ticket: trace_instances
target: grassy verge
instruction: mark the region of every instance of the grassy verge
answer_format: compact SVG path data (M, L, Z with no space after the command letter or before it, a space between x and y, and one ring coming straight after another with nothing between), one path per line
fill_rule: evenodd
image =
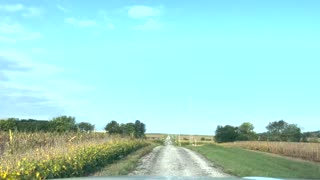
M320 164L306 161L293 160L287 158L274 156L264 153L251 151L239 148L231 147L225 147L217 145L213 145L207 144L209 145L197 146L199 147L187 146L187 147L203 155L207 158L212 161L218 166L224 169L224 171L230 174L241 177L250 176L276 177L281 178L297 178L320 179Z
M112 176L127 175L136 168L137 165L140 158L145 155L151 152L156 145L157 147L157 144L154 144L147 146L140 149L132 153L120 160L113 163L105 167L100 171L93 174L92 176Z

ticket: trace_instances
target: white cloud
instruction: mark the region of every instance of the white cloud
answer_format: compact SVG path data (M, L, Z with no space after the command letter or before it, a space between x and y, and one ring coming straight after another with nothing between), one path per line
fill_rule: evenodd
M41 38L41 34L38 32L31 32L27 30L20 24L16 23L0 22L0 42L13 43L20 41L31 40L33 40Z
M162 24L156 20L152 19L148 19L145 23L134 26L134 29L137 30L145 31L156 30L160 30L162 28Z
M37 17L42 15L44 11L42 8L32 7L28 7L22 15L24 17Z
M10 4L12 5L6 4L8 5L0 5L0 11L15 12L24 10L25 7L21 4Z
M34 7L27 7L22 4L7 4L5 5L0 5L0 11L11 12L11 13L20 12L23 14L20 14L24 17L32 17L41 16L43 14L44 10L42 8Z
M98 27L99 29L103 29L107 28L110 29L114 29L115 27L115 25L114 24L110 22L101 23L95 22L97 21L87 19L81 20L71 17L67 18L65 18L65 23L67 23L75 26L80 28L91 27Z
M133 6L129 8L128 12L128 16L135 19L147 18L152 17L156 17L160 15L160 10L156 8L154 8L147 6L137 5L139 6Z
M18 52L14 50L0 50L0 57L2 57L2 59L6 59L15 62L17 62L19 66L29 69L32 69L32 72L37 75L34 76L36 77L40 74L46 75L50 75L60 73L64 71L64 69L63 68L48 64L37 62L36 62L30 57L24 54Z
M53 97L51 97L45 94L50 90L51 86L44 83L44 79L49 80L52 74L57 74L61 72L61 68L50 64L38 63L28 56L13 50L6 50L0 50L0 79L3 74L4 76L0 85L0 99L2 100L0 106L0 114L3 116L17 116L28 115L32 116L36 114L39 115L55 115L63 112L59 102ZM42 87L40 89L36 86Z
M56 5L57 9L58 9L63 12L68 12L68 10L66 8L59 4Z
M163 25L159 21L161 13L160 8L156 8L147 6L137 5L139 6L133 6L128 9L128 15L129 17L137 20L140 24L133 26L133 29L142 31L159 30L161 29Z
M65 18L65 22L81 28L86 27L90 27L95 26L97 25L96 21L92 20L78 20L74 18Z
M97 24L95 21L91 20L81 20L79 21L78 22L78 26L81 27L86 27L98 25Z

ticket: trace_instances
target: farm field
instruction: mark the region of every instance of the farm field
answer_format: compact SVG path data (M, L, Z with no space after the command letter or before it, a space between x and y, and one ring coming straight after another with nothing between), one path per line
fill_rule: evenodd
M156 133L146 133L145 135L147 139L156 140L156 139L160 140L161 139L165 139L166 138L168 134Z
M182 145L191 144L210 144L214 143L214 139L213 136L203 135L195 135L177 134L171 134L168 136L171 136L173 140L173 143L178 144L184 144ZM168 135L169 134L155 133L150 133L145 135L148 140L158 140L163 141Z
M55 133L21 133L11 132L9 133L1 133L0 136L1 141L0 172L0 179L40 179L85 176L90 174L123 157L139 149L148 145L147 141L109 136L105 133L65 133L61 134Z
M19 132L17 133L13 131L9 132L0 132L0 156L6 154L18 155L22 153L27 153L30 151L33 153L37 148L39 152L40 151L54 148L62 151L66 150L67 145L74 145L89 142L105 142L111 139L110 138L107 133L46 133L39 132L35 133L29 133Z
M203 135L180 135L174 134L176 135L172 135L173 139L175 144L180 145L194 145L209 144L213 144L215 143L214 138L213 136Z
M286 142L271 142L251 141L238 141L240 142L224 143L223 142L222 146L229 147L237 147L242 148L259 151L277 154L290 157L299 158L311 161L320 162L320 143L316 143Z
M274 177L297 178L320 178L319 147L318 143L261 142L253 141L216 144L211 138L213 136L197 135L170 135L158 133L152 134L146 134L146 140L140 140L132 138L123 138L119 135L115 135L111 136L106 133L93 132L91 133L75 132L71 133L31 133L13 132L0 132L0 179L39 179L73 177L92 176L104 176L127 175L134 171L139 175L160 175L157 168L160 167L161 173L185 176L201 174L215 177L222 174L240 176L257 176ZM211 174L206 174L205 170L211 167L206 160L194 153L183 148L186 147L200 153L213 163L215 168L219 166L222 170L217 169L212 169ZM188 166L192 173L186 174L177 170L171 171L165 169L169 167L169 163L173 168ZM183 164L195 158L205 166L199 167L195 164ZM148 171L135 170L144 158L142 169L146 169ZM276 156L268 153L278 154L282 156ZM287 158L283 156L295 157L293 158ZM295 158L300 158L305 160L298 160Z
M246 149L235 147L228 147L217 145L208 144L201 146L186 146L190 149L196 151L204 156L208 159L214 162L215 166L219 166L221 168L227 173L237 176L242 177L251 176L270 177L285 178L320 179L320 163L318 163L307 161L291 159L279 156L274 156L270 154L246 150Z

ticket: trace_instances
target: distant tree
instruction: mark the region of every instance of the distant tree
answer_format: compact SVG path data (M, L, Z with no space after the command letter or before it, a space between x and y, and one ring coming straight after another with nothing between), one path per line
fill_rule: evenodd
M75 121L75 117L67 116L59 116L54 118L49 122L50 130L56 132L72 132L77 131L77 127Z
M0 120L0 131L4 131L15 130L17 129L17 122L20 120L16 118L7 118L9 119Z
M82 123L78 123L77 126L81 132L92 132L94 129L94 125L91 124L86 122L80 122Z
M228 125L225 125L227 126L217 126L217 128L215 132L215 138L216 142L220 143L223 142L231 142L235 141L238 136L238 129L239 128Z
M242 124L238 127L238 135L236 139L237 140L242 141L253 140L257 140L258 136L257 135L254 131L254 127L253 124L249 123L250 122L246 122Z
M293 142L299 142L302 136L301 129L295 124L288 124L288 126L284 129L283 134L283 140Z
M119 125L116 121L112 120L112 121L108 123L105 127L105 130L110 134L120 134L121 132L120 126Z
M266 127L268 131L268 140L275 141L300 141L301 137L302 137L301 130L296 124L289 124L286 122L282 120L278 121L276 121L269 123L270 124Z
M49 121L43 120L27 119L29 120L23 119L21 119L21 120L17 122L17 128L19 132L48 132L49 130Z
M269 136L269 140L274 141L282 141L283 139L283 133L286 128L288 125L288 123L282 120L278 121L270 122L266 128L268 131Z
M248 122L245 122L241 124L238 129L240 133L247 134L253 133L254 128L253 124L252 124Z
M135 133L135 137L138 138L144 138L145 136L146 127L144 123L143 123L138 120L136 120L134 125Z
M146 128L145 124L141 122L138 120L136 120L135 123L131 123L131 122L119 125L116 121L112 121L106 125L105 130L109 132L111 134L120 134L123 136L129 136L137 138L141 138L145 137L145 134Z
M121 133L124 137L125 136L135 137L136 132L135 131L135 127L134 123L128 123L124 124L121 124Z
M265 132L257 134L258 138L256 139L259 141L267 141L269 136L267 132Z
M302 134L301 137L301 141L304 142L308 142L308 138L312 135L311 134L310 132L306 132Z

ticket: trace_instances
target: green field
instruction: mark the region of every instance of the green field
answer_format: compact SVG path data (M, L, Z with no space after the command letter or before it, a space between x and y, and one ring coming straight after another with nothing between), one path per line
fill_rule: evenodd
M197 146L198 147L190 146L186 146L189 148L200 153L210 160L216 165L222 168L226 172L233 175L241 177L250 176L276 177L281 178L299 178L320 179L320 163L317 163L300 160L286 158L265 153L251 151L239 148L229 147L224 147L217 145L207 144L209 145Z

